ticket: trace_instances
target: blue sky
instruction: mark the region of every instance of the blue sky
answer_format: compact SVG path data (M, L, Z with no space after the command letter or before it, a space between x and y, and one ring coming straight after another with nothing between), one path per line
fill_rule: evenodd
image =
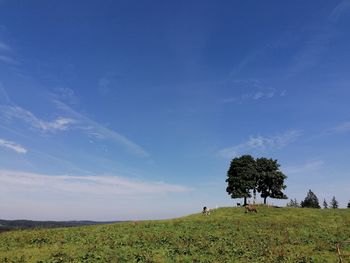
M291 198L303 199L310 188L322 201L335 195L343 208L350 199L349 159L350 151L350 33L350 1L147 1L14 1L0 0L0 209L2 218L119 220L168 218L198 211L204 206L226 206L234 204L225 191L226 172L231 159L242 154L279 159L282 171L288 176L286 194ZM269 199L270 203L283 205L287 202Z

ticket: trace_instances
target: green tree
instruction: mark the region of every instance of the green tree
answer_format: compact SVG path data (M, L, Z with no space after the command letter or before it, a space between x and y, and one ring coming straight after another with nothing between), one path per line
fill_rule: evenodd
M227 193L233 198L244 198L244 205L248 204L246 199L251 197L251 193L250 191L256 188L257 176L256 164L255 160L252 156L248 155L244 155L240 157L235 158L231 161L229 169L227 173L227 177L226 181L228 185L226 189Z
M282 192L286 187L284 180L288 177L282 173L279 169L280 165L278 164L277 160L270 159L264 158L258 158L256 161L257 170L258 174L257 189L261 194L261 196L264 200L264 204L266 204L266 200L268 197L272 198L283 199L287 199L287 196Z
M323 208L326 209L328 208L328 203L327 205L326 199L324 199L323 204Z
M333 209L334 209L338 208L338 204L339 204L334 195L333 197L330 204Z
M301 202L301 207L306 208L321 208L319 204L319 202L317 197L310 189L305 198L304 201Z

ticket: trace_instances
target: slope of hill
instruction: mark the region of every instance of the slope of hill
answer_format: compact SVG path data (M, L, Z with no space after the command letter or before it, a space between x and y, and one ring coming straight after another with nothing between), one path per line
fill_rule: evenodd
M0 219L0 232L22 229L41 228L48 228L69 227L84 226L101 224L105 224L118 223L116 222L105 222L89 221L83 220L85 221L44 221L22 220L6 220Z
M324 210L310 209L258 207L258 213L246 214L242 208L219 208L208 216L197 214L171 220L132 222L104 225L54 229L20 230L0 234L0 262L173 262L337 262L336 243L350 239L350 209L330 209Z

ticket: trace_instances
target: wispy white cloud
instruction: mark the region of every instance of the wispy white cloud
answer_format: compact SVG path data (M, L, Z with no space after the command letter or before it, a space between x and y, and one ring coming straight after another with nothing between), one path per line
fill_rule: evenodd
M69 106L62 102L55 99L55 103L59 109L65 112L75 120L79 121L79 128L85 132L89 136L99 139L111 140L112 141L123 145L131 152L142 157L148 157L149 153L140 146L134 142L122 135L117 132L110 129L74 110Z
M325 52L326 52L334 34L333 28L328 25L319 32L312 34L311 37L306 40L302 43L302 47L299 50L293 57L290 65L287 70L287 77L292 77L309 69L313 67L319 63L322 59Z
M276 50L276 43L278 43L277 48L285 47L289 47L291 41L296 46L296 41L300 41L298 50L296 51L291 60L289 66L286 66L285 76L290 78L318 65L322 59L324 54L329 48L331 43L337 35L337 30L335 24L341 17L350 14L350 0L343 0L332 10L330 10L328 17L323 24L319 23L315 26L314 24L308 24L298 30L304 33L307 31L308 38L302 39L302 35L295 37L296 33L287 31L278 38L271 41L272 43L264 44L251 51L231 72L232 76L238 75L241 71L246 69L250 64L254 64L261 60L260 57L264 58L262 55ZM293 38L290 37L291 34Z
M11 51L12 50L8 45L3 42L0 41L0 51Z
M75 120L68 118L60 117L51 122L42 122L41 124L41 128L45 131L51 131L62 130L60 131L68 130L71 124L75 123Z
M338 4L332 11L329 17L331 19L334 21L338 20L344 13L350 11L350 1L348 0L344 0Z
M98 79L98 91L103 95L105 95L111 92L115 86L116 82L118 78L118 73L114 71L113 72L109 71L110 72L106 72L103 76Z
M107 94L110 91L111 79L106 77L103 77L99 79L98 84L99 91L103 94Z
M57 95L51 94L51 99L59 111L64 112L64 116L60 116L51 121L46 121L39 118L33 113L30 111L14 104L8 97L5 89L0 86L0 92L4 93L5 97L4 104L0 105L0 117L8 121L10 121L14 119L19 120L29 125L29 127L36 129L44 133L53 133L59 131L65 131L73 129L83 131L88 136L97 139L111 140L113 142L123 145L129 151L141 157L148 157L149 153L140 146L124 136L115 131L112 130L82 114L74 110L68 105L58 99Z
M37 129L43 132L48 132L65 131L69 129L76 121L70 118L64 117L59 117L52 121L45 121L37 117L31 112L18 106L8 105L1 105L0 108L2 116L9 120L13 119L17 119L22 121L28 124L32 127Z
M345 133L350 132L350 121L346 122L344 122L338 125L330 130L330 133Z
M105 175L99 176L84 176L62 175L50 175L24 172L20 171L16 171L0 170L0 181L3 186L13 187L19 191L42 191L39 189L45 189L46 192L55 192L79 194L93 194L105 196L112 195L130 195L151 194L174 193L180 193L193 190L188 187L180 185L169 184L162 182L143 181L135 180L119 176L109 176Z
M295 130L291 130L293 131L288 131L284 133L271 136L264 137L259 135L260 136L251 137L245 142L232 147L225 148L218 151L218 155L225 158L231 158L237 156L241 154L245 154L254 152L259 151L265 151L273 149L280 148L284 147L293 142L302 135L301 131Z
M6 91L3 87L2 83L0 81L0 105L5 104L9 104L13 103L11 102L9 97Z
M234 85L236 91L238 89L243 89L245 92L237 96L237 95L229 97L222 99L222 103L243 103L247 101L256 101L266 99L271 99L275 97L281 97L286 96L286 90L278 90L274 88L264 86L260 81L256 80L252 79L254 80L238 80L233 82L233 87ZM249 90L249 92L246 91Z
M16 66L22 64L19 61L10 56L6 55L0 55L0 62L1 62L11 65Z
M303 72L319 64L323 57L323 55L329 48L331 42L334 41L334 37L337 35L337 31L335 25L338 19L346 12L350 11L350 0L344 0L339 4L331 11L325 24L318 26L318 28L311 27L314 32L309 33L310 37L306 39L299 50L294 56L291 65L287 71L287 76L291 77ZM304 31L310 30L309 26L302 29Z
M75 105L78 104L78 98L73 89L65 87L55 87L50 94L53 97L59 100L61 100L71 105Z
M24 154L27 153L27 149L20 145L14 142L5 140L4 139L0 139L0 147L2 147L10 149L20 154Z
M13 49L8 45L5 43L1 41L0 42L0 62L2 62L11 66L17 66L21 64L16 58L14 58L12 53Z
M249 65L255 62L257 59L259 57L266 52L267 45L262 45L262 46L255 49L244 57L235 67L231 70L230 75L234 77L235 76L241 73L242 69L243 70Z
M321 160L312 160L310 161L309 161L300 165L288 166L284 168L284 170L286 173L287 174L303 174L308 173L319 170L320 169L324 166L324 162Z
M253 100L268 99L272 98L276 96L284 96L286 95L286 91L284 90L280 92L279 92L275 89L271 88L251 93L247 93L242 95L242 100Z

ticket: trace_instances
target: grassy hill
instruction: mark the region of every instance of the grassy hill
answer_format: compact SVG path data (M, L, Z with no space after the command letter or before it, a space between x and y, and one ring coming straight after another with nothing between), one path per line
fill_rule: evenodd
M350 209L330 209L324 210L310 209L258 207L258 214L245 214L243 208L219 208L209 216L197 214L171 220L134 222L68 228L50 229L22 230L0 233L0 262L115 262L338 262L336 251L337 242L350 239Z

